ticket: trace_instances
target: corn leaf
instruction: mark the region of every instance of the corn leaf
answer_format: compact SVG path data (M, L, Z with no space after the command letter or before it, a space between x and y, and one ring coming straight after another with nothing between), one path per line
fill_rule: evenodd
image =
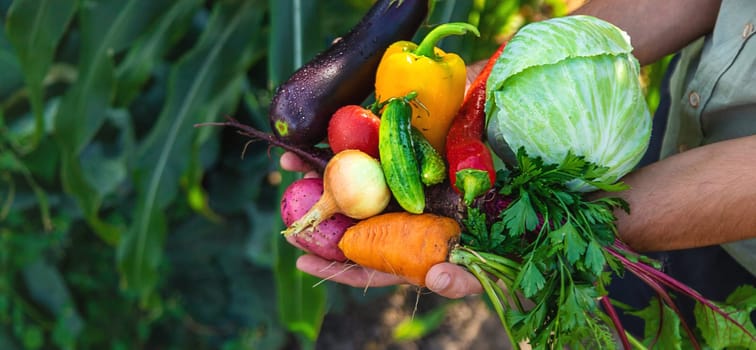
M188 29L192 17L203 3L198 0L184 0L174 2L149 30L145 35L135 42L133 47L129 50L124 60L116 69L117 83L115 99L115 105L126 106L137 96L143 92L142 88L149 78L154 68L168 51L172 48Z
M106 119L108 109L115 84L113 55L128 47L163 10L170 2L166 0L149 2L137 1L106 0L89 2L79 10L81 46L77 80L62 98L55 120L55 135L61 150L61 179L65 190L76 199L86 219L103 240L113 245L119 240L120 230L102 221L98 215L102 200L106 193L89 181L82 167L80 156L85 146L89 144Z
M203 185L204 165L213 163L218 154L218 148L219 138L210 138L220 129L205 127L197 129L190 151L190 164L181 181L185 188L188 203L193 210L214 222L219 222L223 219L210 207L208 194ZM202 118L201 122L208 122L216 119L221 115L228 115L238 105L241 98L243 77L239 77L229 83L212 103L208 103L199 114Z
M281 322L288 330L299 334L302 347L313 347L325 315L326 291L322 288L311 287L319 280L296 269L295 262L299 254L298 250L281 239L276 239L274 243L274 268L277 293L278 314ZM312 45L319 42L314 39L316 33L311 29L317 18L316 2L292 0L270 0L271 28L268 51L268 63L269 83L272 89L285 80L306 61L315 54L313 46L322 49L323 45ZM285 188L296 179L296 175L288 173L282 177L279 199ZM278 227L283 228L282 221Z
M283 239L276 239L274 242L276 263L274 267L278 299L279 318L283 325L290 331L294 332L304 339L303 347L309 347L313 346L318 336L326 312L326 289L312 287L319 281L314 277L306 274L296 268L295 262L300 253Z
M212 103L228 82L245 73L252 56L251 45L248 40L249 34L259 30L263 13L255 8L259 1L217 2L205 30L194 48L181 59L171 72L167 99L155 125L140 148L135 173L137 192L137 204L132 225L118 247L117 261L125 286L140 295L143 301L149 298L158 280L158 267L161 260L166 228L163 210L176 196L180 177L188 165L191 143L196 130L192 125L205 117L199 114L206 103Z
M3 73L3 77L0 80L0 112L4 109L6 103L6 99L10 98L12 94L24 84L24 77L20 67L17 56L14 49L8 39L3 20L5 19L0 16L0 69Z
M35 134L34 145L39 141L45 130L45 121L43 117L44 102L43 81L53 60L57 46L76 10L77 0L17 0L12 3L7 16L7 31L8 37L15 49L23 74L35 120Z

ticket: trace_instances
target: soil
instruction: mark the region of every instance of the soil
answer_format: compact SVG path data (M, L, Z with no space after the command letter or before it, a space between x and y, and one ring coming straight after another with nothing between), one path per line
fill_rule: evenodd
M417 288L408 286L403 286L390 293L364 303L349 303L343 312L333 313L326 316L315 349L342 350L351 350L355 349L378 350L386 349L399 350L433 349L450 350L462 349L499 350L511 349L508 338L495 314L486 304L483 296L471 296L456 300L450 300L434 294L418 294ZM418 339L401 341L395 340L392 335L397 325L413 316L419 319L438 308L445 308L443 320L436 328Z

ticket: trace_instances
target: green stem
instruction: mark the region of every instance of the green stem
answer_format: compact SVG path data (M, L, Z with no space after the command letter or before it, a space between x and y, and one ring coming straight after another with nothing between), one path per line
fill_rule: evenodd
M449 262L468 267L475 265L503 282L505 286L516 306L521 311L524 309L513 287L516 279L520 272L520 263L502 256L491 253L475 251L463 246L457 246L451 252L449 258Z
M649 350L640 340L635 337L628 331L624 331L625 334L629 342L633 345L634 349L641 350ZM604 312L597 312L596 314L600 317L605 324L610 324L613 322L608 315Z
M519 312L526 312L523 305L513 286L514 286L514 278L504 275L499 271L489 266L485 265L478 265L485 271L497 278L503 283L506 290L509 294L509 299L511 299ZM501 292L503 295L504 291Z
M462 191L464 202L466 205L470 206L475 198L483 194L491 188L492 184L487 172L482 170L469 168L457 171L456 176L457 176L455 186Z
M460 22L452 22L450 23L445 23L438 26L426 35L414 52L416 55L428 57L434 59L438 58L435 53L436 44L443 38L452 35L465 35L468 31L473 33L477 36L480 36L478 29L474 26L468 23Z
M627 338L634 347L639 350L648 350L648 349L640 340L635 337L630 333L626 331L626 336Z
M510 326L506 319L505 310L511 308L509 301L510 297L518 309L522 311L523 307L516 293L512 288L515 279L519 273L519 264L509 259L490 253L480 253L462 246L458 246L452 249L449 258L449 262L465 267L478 279L491 302L511 342L514 349L519 349L519 345L513 338L513 334ZM505 287L503 290L487 273L504 283ZM508 297L507 292L510 293Z
M476 254L484 259L484 262L491 261L495 262L502 265L506 266L514 270L518 274L522 265L521 263L503 256L497 255L492 253L482 252L477 252Z
M498 288L484 273L479 266L473 264L467 267L480 282L483 288L490 300L497 314L511 344L513 349L520 350L518 342L514 339L513 334L504 314L505 305L503 303L496 290Z

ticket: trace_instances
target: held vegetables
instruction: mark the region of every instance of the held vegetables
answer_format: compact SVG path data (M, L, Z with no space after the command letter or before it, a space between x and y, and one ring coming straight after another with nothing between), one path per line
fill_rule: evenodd
M346 258L337 245L347 228L355 223L355 220L341 214L335 214L311 229L295 234L286 237L287 241L303 250L333 261L345 261ZM323 180L319 178L303 178L292 183L283 193L280 209L284 225L289 226L304 215L320 198L323 192Z
M640 160L648 145L651 128L651 117L644 99L639 80L639 63L631 54L630 38L613 24L588 16L571 16L532 23L522 28L509 42L506 49L494 66L487 84L487 99L486 103L488 140L493 150L503 159L511 163L515 152L522 147L529 156L542 158L546 163L557 164L569 153L585 157L587 161L610 169L601 180L614 182L630 171ZM573 189L590 190L595 188L580 182L569 184Z
M286 236L297 234L306 229L311 229L338 212L354 219L364 219L381 213L386 207L391 197L391 193L387 185L380 165L376 159L359 150L345 150L336 154L333 158L329 160L323 175L323 194L317 202L311 207L309 211L282 232Z
M362 221L347 229L338 246L350 260L360 265L404 277L411 283L420 286L425 286L425 275L432 266L447 260L452 247L457 243L461 232L461 226L453 219L431 214L412 214L405 212L395 212L378 215Z
M495 182L496 173L491 152L484 141L486 83L494 65L504 48L506 44L502 44L488 60L484 68L470 85L462 105L453 120L450 128L446 137L446 156L449 163L449 173L450 183L454 190L463 194L466 203L470 204L472 200L490 189Z
M470 32L479 35L477 28L469 24L456 22L442 24L433 29L419 44L408 41L398 41L387 48L376 71L375 90L376 98L381 102L405 96L410 93L417 94L416 100L417 104L412 106L412 125L420 131L439 153L443 154L446 137L450 124L463 100L466 80L466 66L461 57L453 53L447 53L434 45L442 38L451 35L460 35Z
M388 100L381 117L379 129L379 152L381 165L387 184L396 200L402 208L408 212L416 214L422 213L425 207L424 189L412 138L412 128L410 122L412 110L410 103L406 98L393 98Z
M613 273L632 272L659 294L658 308L666 316L659 336L668 329L677 308L668 290L690 296L705 307L720 329L753 342L756 338L751 330L717 306L656 268L653 261L635 253L617 239L614 210L628 208L623 199L611 197L590 199L583 192L595 187L612 192L627 188L617 180L635 166L647 145L651 119L640 93L637 62L630 54L629 39L618 28L594 18L578 16L540 22L527 26L511 40L494 66L486 87L487 139L499 155L508 160L511 168L498 173L492 190L465 202L447 183L423 188L419 181L408 117L410 108L403 92L385 105L381 127L400 132L401 139L379 130L383 171L375 159L359 151L341 151L325 167L325 200L286 230L287 238L301 231L318 227L319 220L340 211L360 221L346 231L339 244L344 256L361 265L400 275L421 286L431 265L444 261L464 266L479 279L515 349L520 341L527 341L534 348L610 348L617 344L608 324L612 322L625 349L632 345L617 318L605 289ZM384 183L376 193L360 193L365 185L376 185L375 181L365 182L365 170L385 174L398 203L403 194L411 205L399 213L383 213L389 195ZM436 203L451 204L451 210L436 222ZM468 134L464 129L454 131L460 139L479 139L480 132ZM700 347L691 329L681 321L694 349ZM355 216L353 206L378 203ZM521 295L531 300L534 307L526 308L518 302ZM358 152L359 158L347 160L346 152ZM487 177L493 174L487 165L481 167ZM391 176L392 172L404 174L399 182ZM359 191L348 191L346 187L356 184Z

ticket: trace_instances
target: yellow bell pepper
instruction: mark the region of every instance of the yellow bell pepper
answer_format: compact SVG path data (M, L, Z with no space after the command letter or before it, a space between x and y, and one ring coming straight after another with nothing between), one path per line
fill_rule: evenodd
M466 81L466 63L455 53L446 53L435 45L441 38L451 35L462 35L469 31L479 36L477 28L471 24L454 22L440 25L429 32L419 45L409 41L400 41L389 46L383 55L376 72L375 90L376 98L379 103L395 98L403 97L412 92L416 93L415 101L412 105L413 110L412 125L420 131L437 151L444 155L446 136L452 121L463 101Z

